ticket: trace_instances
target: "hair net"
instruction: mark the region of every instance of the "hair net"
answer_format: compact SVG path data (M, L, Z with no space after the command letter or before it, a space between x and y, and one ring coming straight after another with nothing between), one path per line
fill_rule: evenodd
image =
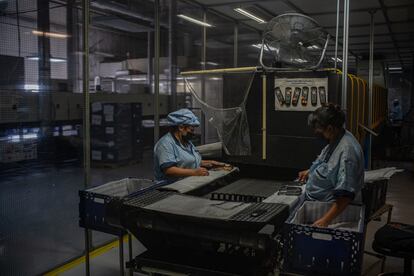
M198 119L194 114L193 112L188 109L182 109L175 111L168 114L167 119L170 126L186 125L193 126L199 126L200 124L199 120Z

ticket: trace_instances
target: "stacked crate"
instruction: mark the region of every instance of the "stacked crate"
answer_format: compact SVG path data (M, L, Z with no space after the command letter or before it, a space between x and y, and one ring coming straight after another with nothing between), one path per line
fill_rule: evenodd
M122 164L133 160L137 161L141 159L142 151L141 127L142 113L141 104L137 103L108 103L94 102L91 107L91 158L93 162L98 163Z
M26 160L30 160L37 159L37 141L33 139L28 140L10 141L0 141L0 163L6 163L17 162Z

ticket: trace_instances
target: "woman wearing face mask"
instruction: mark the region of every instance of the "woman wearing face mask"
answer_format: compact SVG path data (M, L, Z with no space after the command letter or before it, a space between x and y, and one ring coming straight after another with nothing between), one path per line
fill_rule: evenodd
M364 182L364 160L362 150L358 142L350 132L344 129L345 115L338 105L328 104L319 108L311 114L308 119L308 124L317 136L322 138L329 143L313 163L309 169L299 173L299 181L306 182L305 191L306 200L325 201L330 201L334 202L331 208L320 218L314 222L314 226L323 227L327 227L331 222L335 218L342 212L361 190Z
M207 168L222 166L225 164L210 160L202 160L201 156L196 149L190 140L194 132L194 128L200 125L198 118L188 109L181 109L169 114L167 118L170 126L170 131L161 138L156 144L154 148L154 165L155 177L157 181L163 181L167 183L171 183L181 178L189 176L205 176L209 175Z

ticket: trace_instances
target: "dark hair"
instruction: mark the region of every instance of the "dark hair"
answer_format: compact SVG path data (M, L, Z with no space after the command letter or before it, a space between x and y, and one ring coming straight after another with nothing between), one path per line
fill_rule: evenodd
M323 105L310 114L308 118L308 125L313 129L319 128L324 129L330 125L336 128L342 128L345 122L345 113L341 110L340 106L330 103L327 104Z

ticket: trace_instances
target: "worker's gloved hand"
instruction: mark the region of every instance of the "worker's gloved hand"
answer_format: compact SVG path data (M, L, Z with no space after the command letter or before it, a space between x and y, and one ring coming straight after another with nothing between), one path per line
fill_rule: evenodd
M208 170L206 168L202 167L195 169L193 171L194 174L192 175L197 176L208 176L209 174Z
M224 163L212 160L211 163L212 166L215 167L223 167L227 164Z
M309 174L309 170L306 170L299 172L297 181L298 180L301 183L306 183L307 179L308 181Z
M314 222L312 226L317 227L324 228L329 227L327 226L331 223L330 222L322 218Z

